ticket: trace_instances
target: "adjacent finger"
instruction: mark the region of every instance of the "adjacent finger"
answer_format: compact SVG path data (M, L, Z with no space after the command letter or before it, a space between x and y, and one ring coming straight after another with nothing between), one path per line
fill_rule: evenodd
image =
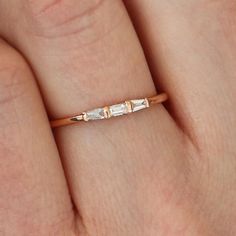
M211 1L189 1L187 0L175 1L130 0L132 1L124 1L129 11L141 40L147 56L150 68L156 79L157 86L160 86L169 93L171 100L171 106L173 114L185 130L198 145L210 144L217 143L216 148L228 146L236 136L235 130L231 128L235 125L236 87L236 76L235 71L236 65L235 36L236 32L230 23L235 17L232 13L232 1L212 3ZM224 136L224 142L221 141Z
M0 124L0 232L4 235L32 235L32 232L38 232L33 235L56 235L58 231L65 232L71 231L73 223L73 213L69 195L56 146L49 127L45 111L37 88L32 74L26 63L18 53L0 39L0 117L1 115Z

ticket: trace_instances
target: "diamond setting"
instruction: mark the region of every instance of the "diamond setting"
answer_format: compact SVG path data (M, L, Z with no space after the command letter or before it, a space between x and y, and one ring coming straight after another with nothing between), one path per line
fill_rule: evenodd
M149 103L148 99L144 98L145 99L136 99L134 100L126 101L123 103L113 105L104 107L105 108L99 108L88 111L83 113L77 117L72 118L75 120L85 120L83 121L98 120L107 119L111 117L115 117L124 115L141 110L149 107Z
M128 108L126 104L127 103L124 103L120 104L116 104L109 107L110 112L111 116L115 116L114 117L123 115L128 113Z
M149 107L149 103L147 99L134 99L136 100L131 100L132 107L132 111L135 112Z
M145 97L147 98L128 100L124 101L121 103L103 107L102 108L98 108L80 113L77 113L78 115L61 118L49 121L52 128L55 128L74 124L79 121L100 120L104 119L108 119L115 116L119 116L128 114L150 107L148 106L152 106L155 104L160 104L168 100L168 96L166 93L162 93L151 97Z

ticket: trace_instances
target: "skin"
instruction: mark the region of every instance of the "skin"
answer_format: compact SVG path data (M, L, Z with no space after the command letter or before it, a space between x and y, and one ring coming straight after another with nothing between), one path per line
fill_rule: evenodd
M236 235L236 99L236 3L231 0L220 1L204 0L132 0L126 1L86 0L32 0L10 1L0 0L0 117L0 235L15 236L49 236L54 235L79 236L122 236L173 236L232 236ZM157 91L166 91L170 97L168 102L131 116L59 128L52 132L48 119L60 118L93 108L134 98L154 95Z

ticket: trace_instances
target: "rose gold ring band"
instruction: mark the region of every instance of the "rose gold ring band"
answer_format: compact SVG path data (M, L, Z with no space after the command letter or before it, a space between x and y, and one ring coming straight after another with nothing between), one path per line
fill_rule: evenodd
M102 107L104 108L97 108L89 111L83 112L81 114L70 117L59 119L53 120L50 122L52 128L55 128L68 125L74 124L81 121L86 121L99 120L108 119L112 117L120 116L129 114L138 111L145 109L155 104L159 104L167 100L168 98L167 94L165 93L161 93L163 94L156 95L152 97L137 99L130 100L125 102L113 105Z

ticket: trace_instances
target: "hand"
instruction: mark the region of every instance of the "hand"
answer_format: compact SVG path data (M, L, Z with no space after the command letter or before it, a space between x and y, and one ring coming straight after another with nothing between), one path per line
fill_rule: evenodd
M0 0L0 34L8 43L0 41L0 235L9 236L47 235L114 236L211 236L236 236L236 127L236 17L235 13L236 5L234 1L188 0L127 0L124 5L120 0L107 1L96 0L44 0L40 1L32 0ZM153 96L158 91L165 91L169 96L169 102L132 115L109 120L86 123L55 129L52 135L46 111L50 119L62 118L86 110L138 97Z

